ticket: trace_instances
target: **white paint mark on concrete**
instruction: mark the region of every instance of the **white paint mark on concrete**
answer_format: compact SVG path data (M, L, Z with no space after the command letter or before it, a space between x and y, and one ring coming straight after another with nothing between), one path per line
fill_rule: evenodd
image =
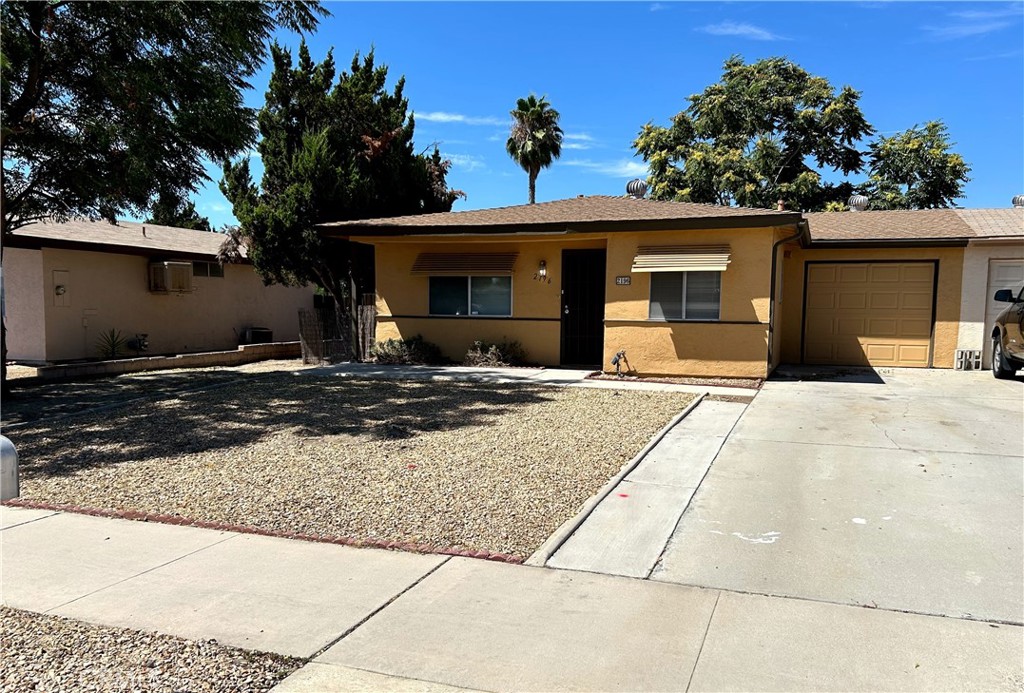
M863 518L855 517L856 518L852 518L852 522L856 524L863 525L867 523L867 520Z
M738 532L733 532L732 535L750 543L767 544L773 544L781 536L781 532L773 531L772 532L762 533L757 536L747 536Z
M973 571L967 571L965 575L967 581L974 585L979 585L983 580L982 576L978 574Z
M717 534L720 535L724 535L724 532L717 530L707 530L711 533Z
M882 520L890 520L893 518L890 516L883 516Z

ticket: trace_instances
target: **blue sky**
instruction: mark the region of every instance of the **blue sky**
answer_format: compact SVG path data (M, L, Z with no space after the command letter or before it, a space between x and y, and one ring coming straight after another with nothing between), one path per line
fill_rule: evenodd
M416 144L421 150L435 141L453 164L448 183L469 196L455 205L456 211L526 203L528 177L505 154L510 110L519 96L543 94L560 113L565 136L562 157L538 176L537 201L595 194L623 195L627 180L647 175L642 159L633 156L631 143L645 122L668 125L670 117L687 106L686 98L720 79L722 63L734 53L749 61L785 55L810 72L862 91L862 112L881 134L891 134L932 119L945 120L957 150L973 168L962 207L1007 207L1014 194L1024 193L1024 4L977 2L692 3L663 1L653 2L492 3L488 2L326 3L332 14L308 40L316 61L334 46L337 65L347 67L354 52L375 48L377 62L389 65L391 80L405 74L410 108L416 115ZM218 168L209 167L213 179L195 198L199 211L217 226L234 222L229 205L217 189ZM270 67L255 77L248 104L261 107ZM278 41L296 48L300 37L282 32Z

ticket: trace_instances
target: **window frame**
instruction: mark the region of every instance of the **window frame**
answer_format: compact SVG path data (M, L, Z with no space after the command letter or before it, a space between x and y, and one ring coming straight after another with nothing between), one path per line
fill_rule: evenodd
M696 272L683 271L651 273L651 279L649 283L648 300L648 321L657 322L703 322L707 323L722 322L722 276L724 272L711 270L707 270L696 273L718 274L718 287L717 318L686 318L686 301L689 275ZM653 304L654 276L661 274L683 274L682 281L681 304L682 317L665 317L659 318L651 316Z
M513 317L514 311L514 280L511 275L470 273L463 275L428 275L427 310L428 317L451 318L460 319L464 318L483 319L507 319ZM487 279L498 278L507 278L509 282L509 313L500 315L481 315L472 313L472 278L483 278ZM464 279L466 286L467 314L463 315L439 313L433 313L430 308L431 302L431 281L435 278L453 278Z

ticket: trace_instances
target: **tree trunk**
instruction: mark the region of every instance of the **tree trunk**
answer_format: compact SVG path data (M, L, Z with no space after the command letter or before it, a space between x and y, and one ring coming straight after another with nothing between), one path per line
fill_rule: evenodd
M6 398L10 393L6 368L7 351L6 342L6 310L5 306L6 296L4 288L3 269L3 257L8 225L8 221L4 210L0 210L0 396Z
M529 173L529 204L535 204L535 196L536 184L537 172L531 170Z

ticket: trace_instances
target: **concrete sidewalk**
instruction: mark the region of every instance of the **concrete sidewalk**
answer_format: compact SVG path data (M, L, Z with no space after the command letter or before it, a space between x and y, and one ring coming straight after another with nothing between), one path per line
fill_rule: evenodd
M1024 680L1021 661L1024 632L1020 627L645 581L621 577L303 542L190 528L3 507L0 546L3 602L13 607L71 617L100 624L148 630L308 658L313 660L281 685L281 691L480 689L484 690L1019 690Z

